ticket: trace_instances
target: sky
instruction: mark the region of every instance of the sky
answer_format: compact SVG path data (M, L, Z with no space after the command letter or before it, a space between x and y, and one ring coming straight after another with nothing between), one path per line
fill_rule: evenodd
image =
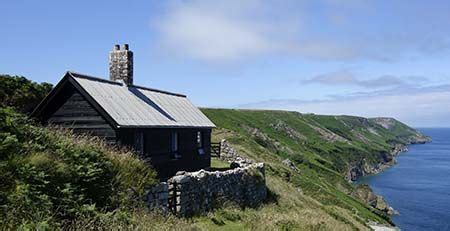
M293 110L306 113L339 115L343 114L370 117L393 117L415 127L450 127L450 1L441 0L379 0L375 1L357 0L255 0L199 1L195 0L161 1L101 1L63 1L1 0L0 29L0 73L24 76L37 82L57 83L68 70L108 78L108 54L115 44L129 43L134 55L134 84L186 94L195 105L205 107Z

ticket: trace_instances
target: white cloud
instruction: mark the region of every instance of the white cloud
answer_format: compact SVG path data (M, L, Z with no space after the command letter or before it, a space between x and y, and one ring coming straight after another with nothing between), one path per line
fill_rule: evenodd
M403 4L391 4L393 12L399 12L393 16L388 12L376 11L378 2L359 0L323 0L311 1L289 0L283 1L249 0L245 1L233 0L221 1L179 0L165 2L163 14L155 18L156 32L163 49L169 53L210 62L239 61L248 58L275 55L285 56L290 55L309 59L330 60L375 60L380 61L393 60L404 57L441 54L448 50L450 40L446 30L437 30L430 26L446 28L449 24L442 17L447 14L446 8L437 5L418 3L411 4L414 10L405 10ZM418 14L425 14L427 24L423 23ZM407 27L408 23L413 23L415 27ZM428 11L437 13L429 15Z
M213 62L241 60L245 58L271 54L294 55L317 59L350 59L362 56L360 47L356 47L355 43L349 44L330 39L316 37L305 29L305 22L311 19L305 11L305 4L301 1L290 1L276 2L257 0L243 1L231 0L222 2L214 1L184 1L168 5L164 14L155 22L160 42L167 51L180 55Z
M292 110L307 113L311 113L335 115L337 114L354 115L369 117L385 116L386 117L394 117L411 125L416 126L450 126L450 96L450 85L443 85L443 86L420 88L412 88L404 89L398 88L394 90L384 91L378 91L367 93L362 93L346 96L337 97L327 100L319 100L309 101L293 99L287 99L271 100L247 104L238 106L241 108L266 109L275 109Z
M160 20L157 25L161 34L161 40L164 46L177 54L186 55L196 58L212 61L218 61L237 60L251 56L270 53L279 50L283 49L291 36L299 27L299 23L287 17L283 17L281 13L275 12L259 1L247 1L245 5L239 2L231 1L226 4L213 4L212 2L196 1L188 1L190 2L171 5L165 15ZM272 21L262 15L275 14L283 22Z
M222 60L238 58L243 55L252 55L270 51L270 41L263 36L263 32L249 24L247 25L236 20L227 18L225 15L217 15L212 12L202 12L198 9L188 7L179 9L171 13L166 21L161 26L162 32L164 33L166 45L170 46L174 49L183 52L196 58L216 60Z
M302 81L303 84L318 84L336 86L338 85L343 86L357 86L367 88L373 88L396 87L401 86L406 87L427 81L427 78L419 76L413 76L399 77L391 75L384 75L374 78L365 79L361 78L356 74L352 71L348 70L342 70L319 75L307 80Z

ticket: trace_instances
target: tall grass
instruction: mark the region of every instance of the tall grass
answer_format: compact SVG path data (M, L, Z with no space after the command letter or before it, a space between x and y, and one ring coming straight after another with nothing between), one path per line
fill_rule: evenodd
M101 220L107 217L118 218L126 218L128 211L143 207L142 200L146 186L151 186L157 182L155 172L148 165L141 161L129 151L109 146L98 138L74 135L68 131L53 128L49 129L38 126L24 116L8 108L0 108L0 207L0 226L13 229L23 227L33 228L40 227L63 227L73 225L76 220L90 218L94 221Z

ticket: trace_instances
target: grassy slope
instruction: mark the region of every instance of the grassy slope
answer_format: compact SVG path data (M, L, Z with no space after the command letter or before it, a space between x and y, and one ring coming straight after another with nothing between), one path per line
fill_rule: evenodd
M144 195L144 187L156 183L156 173L132 154L123 150L117 150L108 146L94 138L74 136L65 131L53 130L36 126L23 115L15 112L11 108L0 108L0 229L40 229L77 226L83 224L102 226L109 224L114 221L123 225L133 221L127 217L132 216L132 211L141 207L141 203L135 199Z
M224 137L245 156L266 163L268 186L277 199L277 203L268 204L256 211L222 210L236 214L239 221L229 221L219 226L212 224L209 220L205 221L208 228L242 227L253 228L257 225L266 228L280 228L287 227L307 229L327 229L334 230L338 227L342 229L364 229L365 224L370 220L385 223L390 219L348 195L354 188L345 180L344 175L350 166L364 159L369 163L378 163L385 154L390 152L392 143L409 143L411 137L421 136L416 131L394 120L388 119L394 125L386 129L375 120L349 116L324 116L283 111L262 111L219 109L204 109L202 110L217 126L213 138L216 142ZM291 159L300 170L300 175L280 163L287 158ZM329 138L332 133L341 137ZM219 212L212 216L220 216Z

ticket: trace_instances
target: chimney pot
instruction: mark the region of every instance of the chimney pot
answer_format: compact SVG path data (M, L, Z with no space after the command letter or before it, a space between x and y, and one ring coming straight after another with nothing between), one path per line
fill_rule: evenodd
M121 50L119 45L115 45L113 50L109 53L109 62L110 80L115 81L121 81L128 85L133 85L133 52L129 50L129 45L124 43Z

